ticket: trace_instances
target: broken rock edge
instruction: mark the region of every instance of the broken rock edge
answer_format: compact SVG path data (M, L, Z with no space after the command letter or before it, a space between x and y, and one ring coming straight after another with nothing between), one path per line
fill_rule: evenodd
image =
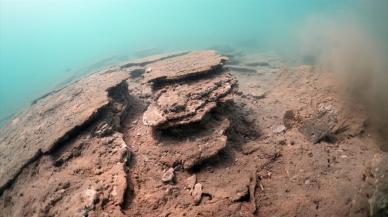
M6 183L2 186L0 186L0 196L8 189L12 186L19 176L27 166L35 162L39 159L44 155L48 155L50 154L62 146L66 145L66 144L70 139L75 137L79 135L89 127L95 123L101 118L102 118L105 113L112 109L112 104L115 100L114 97L111 97L115 91L123 91L123 86L128 87L126 78L116 85L107 89L106 91L108 96L108 103L105 103L92 114L90 116L87 120L80 125L76 125L62 136L58 138L50 148L51 149L45 150L39 149L34 156L27 161L15 174L14 176L10 177ZM128 108L128 100L126 105L124 105L126 108L120 116L120 121L127 112ZM127 96L127 100L129 97L129 93L127 87L124 92Z

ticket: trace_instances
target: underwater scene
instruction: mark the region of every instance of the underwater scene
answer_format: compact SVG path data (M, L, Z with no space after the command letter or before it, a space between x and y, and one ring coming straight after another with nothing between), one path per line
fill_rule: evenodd
M160 0L0 0L0 217L17 216L226 216L365 216L382 217L388 215L388 1L380 0Z

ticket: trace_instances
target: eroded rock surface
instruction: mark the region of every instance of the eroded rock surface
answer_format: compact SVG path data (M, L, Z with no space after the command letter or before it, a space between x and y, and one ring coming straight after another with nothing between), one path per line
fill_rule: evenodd
M93 74L70 85L39 100L35 103L27 110L16 117L6 126L0 130L0 193L5 187L21 170L28 163L42 154L48 152L57 144L71 136L76 131L90 122L104 110L109 105L109 97L108 93L109 89L115 88L128 78L128 73L120 71L113 73L105 73Z
M197 165L198 165L210 158L217 155L220 151L226 147L227 137L225 133L229 126L229 121L225 118L218 120L212 118L205 124L190 127L190 129L175 129L174 132L167 132L168 136L163 136L159 138L162 152L165 153L163 161L170 162L171 166L178 163L182 164L184 169L190 169Z
M190 169L199 164L217 155L226 146L227 140L225 132L230 126L230 122L222 113L220 109L214 115L210 112L229 102L233 102L233 97L237 84L236 79L230 74L225 72L221 66L225 58L219 55L214 51L199 51L166 60L156 62L147 66L150 71L144 75L145 81L153 84L163 82L163 84L157 88L153 88L153 96L152 101L143 115L143 123L147 126L160 130L165 130L164 134L168 134L173 141L174 145L165 144L163 149L170 155L174 162L180 162L184 169ZM167 135L164 139L162 135L160 140L163 145L168 137Z
M155 98L144 115L143 121L146 125L159 128L171 127L193 123L201 121L208 112L217 107L217 104L228 101L237 82L231 75L226 73L224 74L216 74L207 78L198 80L190 81L186 83L175 83L167 86L159 90L155 93Z

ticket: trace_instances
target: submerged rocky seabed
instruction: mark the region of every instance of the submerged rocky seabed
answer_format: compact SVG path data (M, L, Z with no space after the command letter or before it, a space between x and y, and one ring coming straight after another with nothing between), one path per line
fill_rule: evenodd
M280 58L272 54L231 52L221 55L211 50L158 55L127 62L86 76L50 93L39 99L0 130L0 216L370 216L383 216L387 214L387 194L388 154L379 150L377 137L366 124L367 116L364 108L358 103L345 103L340 96L341 86L332 74L312 66L289 67L283 64Z

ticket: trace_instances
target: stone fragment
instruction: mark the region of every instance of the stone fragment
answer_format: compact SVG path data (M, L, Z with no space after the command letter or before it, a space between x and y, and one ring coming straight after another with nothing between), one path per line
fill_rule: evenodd
M243 201L249 200L250 194L249 187L251 184L252 180L251 178L254 170L252 165L245 165L244 169L241 167L237 168L230 167L227 172L227 174L222 170L216 170L210 175L206 177L207 178L200 181L203 186L203 191L204 193L212 196L215 200L220 199L226 199L232 202ZM237 161L236 164L240 164Z
M196 185L195 183L192 193L192 195L194 199L194 204L197 205L201 202L202 194L203 194L202 185L201 183L197 183Z
M198 144L198 146L197 150L193 150L193 152L187 154L184 159L184 168L186 169L190 169L197 165L201 164L201 163L210 158L216 155L223 149L226 147L226 143L227 139L226 136L222 136L218 138L217 138L202 145Z
M201 164L205 161L215 156L226 147L227 138L225 133L229 126L229 121L225 118L216 121L212 116L205 124L189 127L182 129L170 129L166 136L160 139L160 146L161 152L168 154L168 162L180 162L185 170L191 169L196 166ZM162 161L166 161L165 156ZM171 167L172 163L169 163Z
M328 124L327 126L327 123L320 123L313 120L305 120L299 130L308 140L314 144L318 143L321 141L326 139L331 136L330 128Z
M246 95L254 99L259 100L265 98L267 96L267 92L263 91L258 89L258 90L248 93Z
M162 182L165 183L170 183L174 182L175 175L174 172L174 168L170 168L163 174L162 178Z
M285 132L286 128L284 125L280 125L276 127L273 131L274 133L279 134Z
M186 183L185 183L187 188L189 189L193 189L195 184L196 184L197 179L195 174L186 179Z
M106 123L104 123L95 133L96 136L101 137L107 136L111 134L113 131L112 127L110 126Z
M197 165L198 165L216 155L223 149L226 147L227 138L225 135L225 131L229 126L230 122L226 119L218 122L209 123L208 129L212 129L210 131L211 135L201 136L194 142L188 148L188 144L181 152L182 160L184 169L190 169Z
M236 191L233 196L229 199L233 202L236 202L245 200L245 199L249 198L249 186L242 186L241 188L236 190Z
M259 143L258 145L258 143L254 141L251 141L247 143L242 146L242 152L244 155L248 155L253 153L259 149L260 145Z

